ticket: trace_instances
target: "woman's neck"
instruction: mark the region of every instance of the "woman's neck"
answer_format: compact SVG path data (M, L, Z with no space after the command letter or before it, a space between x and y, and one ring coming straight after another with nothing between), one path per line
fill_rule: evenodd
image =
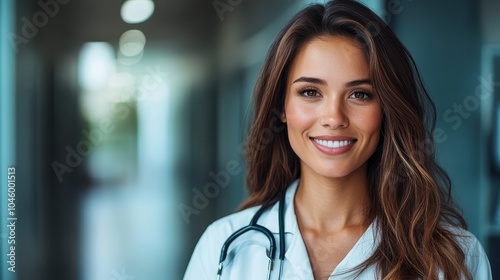
M319 231L325 232L342 230L346 228L359 227L366 228L369 223L367 216L369 208L368 185L366 174L366 167L362 167L350 175L343 178L330 178L324 177L312 172L302 172L298 189L295 196L294 203L296 215L300 226Z

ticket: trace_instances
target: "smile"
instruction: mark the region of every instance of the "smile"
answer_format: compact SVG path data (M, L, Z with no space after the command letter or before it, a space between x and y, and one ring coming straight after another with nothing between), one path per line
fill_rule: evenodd
M335 137L326 136L321 137L321 136L317 138L311 137L310 140L318 150L323 153L330 156L335 156L339 155L344 154L350 151L358 140L350 137L337 136ZM317 139L322 138L324 139Z
M313 139L315 142L322 146L330 148L338 148L347 146L355 142L352 140L337 141L327 140Z

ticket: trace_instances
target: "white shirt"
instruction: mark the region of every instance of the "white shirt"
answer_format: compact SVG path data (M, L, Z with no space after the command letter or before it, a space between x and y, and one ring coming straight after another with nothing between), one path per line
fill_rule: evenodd
M211 224L202 235L194 251L184 276L184 280L216 279L218 264L222 245L231 234L248 224L260 206L255 206L225 217ZM267 274L268 262L266 251L269 246L269 241L262 233L255 231L249 231L236 239L230 244L221 279L255 280L266 279ZM305 245L298 227L293 205L293 201L298 184L298 180L290 185L286 192L284 214L286 252L281 279L293 280L298 279L314 279ZM336 267L329 278L331 280L344 279L354 279L353 275L342 273L357 266L372 255L379 243L379 239L375 237L375 225L372 223L346 256ZM473 235L467 231L458 229L465 237L457 239L466 254L467 266L474 279L483 280L492 280L490 264L481 245ZM270 279L278 279L280 262L278 258L279 252L278 202L269 210L265 211L257 222L271 231L275 238L277 246L274 266ZM371 266L355 279L362 280L372 280L377 278L375 266ZM325 250L325 258L329 252Z

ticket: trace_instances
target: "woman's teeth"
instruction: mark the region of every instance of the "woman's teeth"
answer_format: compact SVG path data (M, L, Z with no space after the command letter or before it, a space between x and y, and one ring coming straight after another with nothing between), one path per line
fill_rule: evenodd
M315 142L322 146L324 146L330 148L337 148L346 146L351 144L355 141L351 140L338 141L324 140L314 139Z

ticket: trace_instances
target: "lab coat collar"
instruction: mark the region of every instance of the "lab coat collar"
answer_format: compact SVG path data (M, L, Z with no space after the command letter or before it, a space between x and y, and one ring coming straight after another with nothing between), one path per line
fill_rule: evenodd
M293 267L294 275L300 279L311 279L313 276L310 261L304 262L304 260L308 260L308 253L298 227L294 206L294 199L299 183L299 178L292 183L288 187L285 194L285 211L284 216L286 241L287 240L285 257L289 260ZM339 263L332 275L345 272L355 267L365 260L369 258L380 241L376 233L376 221L373 221L345 258ZM279 208L279 203L275 203L270 210L265 212L258 223L269 229L275 236L278 240L279 228L278 218Z
M294 199L299 183L299 178L292 183L288 187L285 194L284 221L285 231L286 249L285 258L290 261L292 274L294 278L303 279L312 279L313 277L311 266L308 260L308 253L299 230L295 213L294 204ZM269 229L275 236L278 241L279 229L279 203L275 203L272 207L270 211L266 211L262 216L262 220L260 223Z
M294 199L297 188L299 183L299 179L297 179L288 186L285 195L284 219L285 233L293 234L297 233L298 229L294 207ZM279 202L276 202L271 208L271 209L262 214L261 218L259 219L258 223L269 229L273 234L279 234Z

